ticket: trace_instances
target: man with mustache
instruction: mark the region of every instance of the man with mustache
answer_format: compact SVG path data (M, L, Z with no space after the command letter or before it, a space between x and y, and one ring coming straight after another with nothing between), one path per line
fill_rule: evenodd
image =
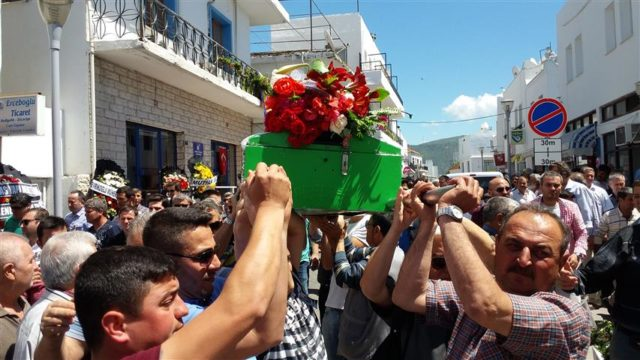
M475 249L462 223L463 212L476 207L482 193L479 183L471 178L455 178L456 188L444 194L438 204L438 209L427 205L422 210L430 212L441 228L444 245L444 255L452 281L433 281L428 279L431 262L433 235L418 238L405 257L392 298L393 302L405 310L425 314L427 325L439 325L453 330L447 351L447 358L459 359L510 358L538 358L555 359L584 358L589 344L590 327L587 311L577 302L551 292L559 275L560 269L568 257L569 231L556 215L538 206L522 206L507 218L496 239L494 277L483 263L479 254Z

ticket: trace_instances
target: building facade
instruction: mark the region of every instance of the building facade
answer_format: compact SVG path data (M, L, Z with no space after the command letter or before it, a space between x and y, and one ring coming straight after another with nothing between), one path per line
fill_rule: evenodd
M258 84L259 73L250 67L249 38L251 26L288 22L288 14L277 0L257 0L250 3L228 0L209 1L169 0L117 1L75 1L62 35L61 56L61 99L64 127L64 190L87 187L98 159L112 160L124 170L132 185L151 191L160 191L162 169L186 169L189 159L196 157L211 166L218 175L218 186L234 186L241 171L240 141L252 133L263 116L262 93ZM3 36L1 87L3 94L44 94L49 105L51 94L49 52L47 30L38 13L36 1L2 4L2 25L4 29L20 29L20 36ZM25 161L23 144L27 137L5 137L2 142L2 161L20 168ZM42 168L51 168L51 151L46 144L32 150L37 154ZM34 176L48 189L52 178L42 171ZM50 139L52 133L48 132L42 137Z
M493 155L496 149L495 140L496 136L494 131L484 124L481 128L479 132L472 134L463 136L458 139L458 161L460 165L460 172L472 172L493 171L497 170Z
M497 101L497 125L498 147L506 152L506 121L502 100L514 100L510 121L511 129L523 128L524 132L524 145L510 145L516 172L533 167L535 161L533 139L540 138L528 126L527 119L529 108L540 98L552 98L561 102L567 110L567 125L564 133L557 135L562 144L561 159L571 166L605 164L633 179L640 169L640 43L638 21L640 17L640 4L630 0L615 0L606 2L580 1L567 1L556 17L558 53L557 57L548 50L540 62L528 59L521 68L513 68L514 79Z

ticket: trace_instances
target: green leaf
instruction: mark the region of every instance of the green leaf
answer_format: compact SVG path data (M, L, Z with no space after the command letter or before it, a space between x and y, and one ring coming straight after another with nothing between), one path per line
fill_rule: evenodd
M381 101L388 97L391 94L387 90L383 88L379 88L372 92L370 96L371 98L375 98L377 102L378 101Z
M321 74L327 73L329 70L327 66L325 64L321 59L316 59L312 61L310 65L310 68Z

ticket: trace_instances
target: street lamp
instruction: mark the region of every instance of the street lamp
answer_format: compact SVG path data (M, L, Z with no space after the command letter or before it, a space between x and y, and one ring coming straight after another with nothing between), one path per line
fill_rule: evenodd
M62 138L63 138L61 112L60 99L60 80L59 57L60 46L62 30L63 26L66 21L72 6L74 0L38 0L38 6L42 19L48 26L48 33L50 42L51 58L52 102L52 132L53 154L53 184L54 212L56 216L63 216L63 195L62 190L63 162L62 151L63 147Z
M512 174L511 169L511 153L510 144L511 140L510 127L510 114L513 107L514 101L509 99L501 101L502 106L505 114L506 124L506 142L507 146L506 153L506 169L509 176L513 175Z

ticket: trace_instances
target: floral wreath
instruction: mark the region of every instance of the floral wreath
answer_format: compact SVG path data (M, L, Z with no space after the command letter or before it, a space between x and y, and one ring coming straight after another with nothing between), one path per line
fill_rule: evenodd
M22 183L22 182L19 178L6 174L0 174L0 183L3 184L7 184L11 183L15 184Z
M217 176L215 176L210 167L201 162L197 162L193 167L194 171L192 175L192 186L196 189L197 193L202 193L207 190L212 190L216 188Z
M107 171L102 174L95 177L96 180L104 184L115 188L119 188L128 184L128 180L121 174L117 172L113 171Z
M186 176L176 171L167 174L163 176L162 181L163 179L163 187L170 184L174 184L178 186L181 191L185 191L189 189L189 182Z
M310 64L291 65L275 70L272 75L273 94L265 99L265 131L270 132L289 132L288 142L294 147L299 147L313 143L322 133L330 131L341 136L346 141L342 144L347 147L350 138L370 135L378 128L387 126L388 115L368 111L371 101L381 101L388 96L389 92L382 88L371 91L367 85L365 75L358 66L354 74L344 68L334 67L332 63L327 67L322 60L317 59ZM289 75L292 71L302 67L309 67L306 78L300 81Z

